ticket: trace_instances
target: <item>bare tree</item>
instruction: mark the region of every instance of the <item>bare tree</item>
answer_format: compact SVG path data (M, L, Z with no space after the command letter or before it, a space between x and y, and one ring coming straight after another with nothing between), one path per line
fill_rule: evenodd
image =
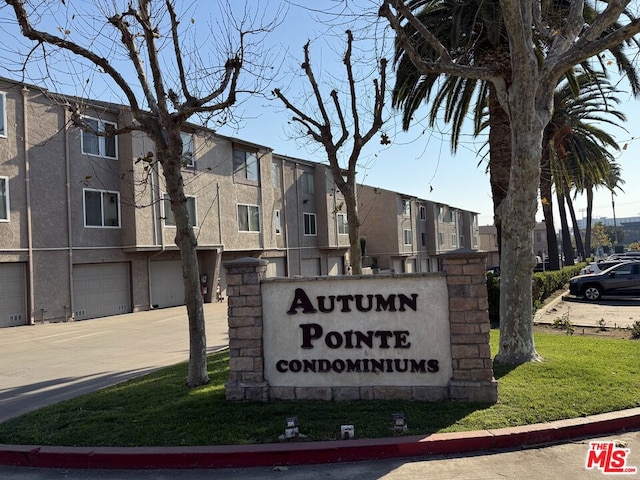
M104 35L98 40L98 33L106 27L95 23L89 27L94 28L93 37L85 38L87 47L69 39L78 37L63 29L53 27L53 33L36 29L41 15L24 0L5 0L12 8L23 35L36 43L24 62L31 60L36 49L44 50L39 60L46 62L50 54L62 50L87 61L95 70L103 72L113 81L126 97L133 121L107 134L118 135L138 130L144 132L155 144L155 161L161 165L176 225L175 241L181 253L186 305L188 311L190 348L187 384L192 387L205 384L209 381L206 358L206 341L203 302L200 292L198 263L196 254L197 240L189 219L182 172L182 127L192 116L207 118L228 113L228 109L236 102L240 75L245 68L248 36L253 33L267 31L266 27L250 30L243 25L237 28L237 44L228 38L226 60L223 66L189 68L189 58L196 64L201 61L196 49L184 54L179 20L174 1L139 0L129 3L125 11L105 13L105 7L96 7L102 14L107 26L115 29L116 35ZM135 73L135 79L126 79L114 65L121 61L126 58ZM72 108L72 120L78 127L87 129L80 105Z
M447 50L438 39L413 13L426 2L419 0L383 0L379 13L386 19L415 66L422 73L441 73L490 82L497 90L499 102L510 118L512 149L512 160L508 192L499 209L502 220L501 292L500 305L500 340L497 361L514 364L540 359L533 341L531 272L535 262L532 233L537 205L537 188L539 184L543 132L552 115L554 91L558 81L569 68L636 35L640 30L640 20L634 19L616 23L622 16L630 14L625 10L630 0L611 0L602 3L594 18L587 19L584 14L585 0L570 0L568 14L557 24L552 24L542 12L542 3L537 0L500 0L503 21L508 35L511 67L507 74L503 69L477 66L460 57L453 61L454 53ZM403 32L404 23L409 21L418 33L420 41L428 43L436 54L428 58L420 56L418 47ZM543 36L550 47L541 52L535 50L537 35Z
M360 126L360 114L358 109L357 84L353 73L352 56L353 34L347 29L347 48L343 61L347 75L351 121L349 127L337 92L334 88L329 95L337 116L337 122L330 115L311 66L308 41L304 46L304 61L301 66L313 91L320 119L316 118L293 104L280 89L275 89L274 94L282 101L286 108L295 114L292 120L302 125L306 130L307 135L324 147L335 184L344 196L347 213L350 248L350 262L353 274L362 274L362 256L359 235L360 220L358 214L357 201L356 168L363 148L382 127L386 84L386 59L381 59L379 63L380 77L373 80L374 94L374 103L370 127L363 136ZM340 149L346 146L350 135L349 128L352 129L351 151L348 158L346 170L340 164L339 157ZM334 123L338 123L339 137L335 138L332 129Z

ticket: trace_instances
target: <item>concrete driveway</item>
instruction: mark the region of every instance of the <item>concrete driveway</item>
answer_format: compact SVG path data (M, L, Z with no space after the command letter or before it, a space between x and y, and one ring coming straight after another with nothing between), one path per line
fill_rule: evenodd
M53 323L0 329L0 422L29 411L138 376L159 368L188 360L189 348L186 306L66 323ZM205 314L208 350L213 351L228 346L227 304L223 303L205 304Z
M567 315L573 325L584 327L600 327L600 321L604 320L606 328L624 328L631 327L636 321L640 321L640 298L628 297L618 297L608 296L595 302L568 296L568 291L538 309L534 317L534 323L551 324L557 319Z

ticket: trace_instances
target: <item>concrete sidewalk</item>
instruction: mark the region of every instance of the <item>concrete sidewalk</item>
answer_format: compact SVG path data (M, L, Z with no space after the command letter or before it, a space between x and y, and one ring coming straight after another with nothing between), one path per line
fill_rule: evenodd
M571 297L566 290L541 307L534 315L534 323L547 324L553 324L555 320L565 318L569 319L574 326L585 327L601 327L600 322L604 320L604 326L608 328L630 328L636 321L640 321L640 299L627 297L610 297L594 302Z

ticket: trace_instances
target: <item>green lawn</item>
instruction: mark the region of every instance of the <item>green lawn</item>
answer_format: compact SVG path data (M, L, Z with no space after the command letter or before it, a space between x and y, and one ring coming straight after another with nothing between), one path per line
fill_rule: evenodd
M113 387L52 406L0 424L0 443L15 444L122 446L156 446L234 444L276 442L284 430L286 417L295 415L299 417L300 431L311 440L338 439L341 424L355 424L356 438L391 437L390 423L392 412L405 412L410 435L506 427L576 417L640 406L640 345L639 341L547 334L536 334L536 347L546 362L528 364L513 368L496 367L495 375L499 383L499 402L494 405L446 402L433 404L402 401L323 402L319 401L230 404L225 401L224 386L228 373L228 354L224 352L212 355L209 360L210 385L195 389L185 388L186 364L181 364ZM492 351L497 351L498 331L491 331Z

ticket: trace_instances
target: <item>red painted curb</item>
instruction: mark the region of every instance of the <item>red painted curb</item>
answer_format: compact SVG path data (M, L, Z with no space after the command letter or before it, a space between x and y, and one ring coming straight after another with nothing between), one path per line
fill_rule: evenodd
M0 445L0 465L58 468L99 469L178 469L245 467L280 465L331 463L389 458L476 452L558 442L581 437L591 437L615 433L620 431L640 429L640 408L549 423L501 429L390 438L316 442L307 442L249 445L234 445L191 447L69 447Z

